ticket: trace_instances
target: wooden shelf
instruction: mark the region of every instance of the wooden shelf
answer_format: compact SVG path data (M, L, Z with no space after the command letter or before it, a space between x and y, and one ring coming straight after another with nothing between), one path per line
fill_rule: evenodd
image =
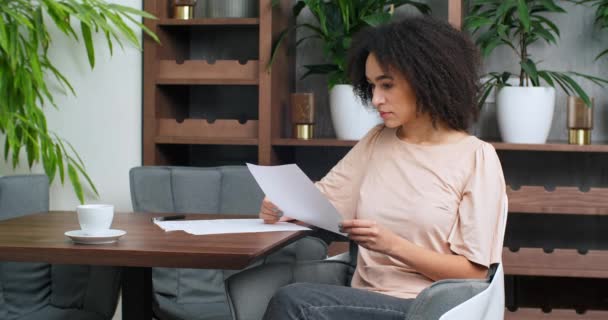
M188 60L181 63L171 60L161 60L159 63L159 69L158 73L157 84L182 84L186 85L199 84L239 84L254 85L258 84L259 61L248 61L242 65L239 61L233 60L220 60L210 63L204 60Z
M259 25L259 18L198 18L196 19L187 20L177 19L162 19L157 22L158 25L163 26L215 26L248 25Z
M309 140L282 138L280 139L272 139L272 144L275 146L293 146L316 147L330 146L345 147L352 147L358 142L354 140L325 139L311 139Z
M571 145L564 141L557 141L553 142L549 142L544 144L519 144L515 143L493 142L489 142L498 150L530 151L560 152L608 152L608 144L600 143L588 145Z
M571 249L556 249L550 253L545 253L541 248L521 248L517 252L513 252L507 248L503 248L503 259L505 274L514 275L545 276L570 277L603 278L608 278L608 251L601 251L597 250L589 251L585 254L580 254L577 250Z
M258 120L249 120L242 124L235 120L217 120L211 123L204 119L186 119L182 122L178 122L174 119L157 119L157 134L155 138L155 143L160 144L219 144L242 145L257 145L258 124Z
M520 308L514 311L505 310L505 320L537 320L541 319L562 320L603 320L608 319L608 311L603 311L589 310L582 314L578 314L575 310L565 309L554 309L550 312L546 313L540 309L530 308Z
M209 122L205 119L186 119L179 123L176 119L157 119L157 136L189 137L210 138L257 138L259 124L257 120L249 120L242 124L237 120L217 120L213 122Z
M544 144L518 144L498 142L488 142L493 145L495 149L500 150L528 151L579 152L608 152L608 144L595 144L583 146L575 145L570 145L565 142L560 143L556 142ZM273 145L282 146L307 146L311 147L328 146L353 146L358 142L355 140L323 139L300 140L298 139L282 138L280 139L273 139Z
M154 140L155 144L180 144L203 145L258 145L258 138L222 138L200 137L186 137L164 136L156 136Z
M592 188L586 192L582 192L576 187L558 187L553 191L547 191L543 186L522 186L519 190L514 190L508 187L507 192L509 200L509 212L532 213L563 214L598 215L608 215L608 188Z

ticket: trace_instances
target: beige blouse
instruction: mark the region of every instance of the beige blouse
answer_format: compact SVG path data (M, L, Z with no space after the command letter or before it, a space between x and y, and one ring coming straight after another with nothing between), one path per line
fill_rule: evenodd
M437 145L418 145L405 142L397 137L396 130L381 125L371 130L317 185L346 220L355 218L373 220L419 246L444 254L460 254L475 263L485 266L501 261L503 230L502 226L505 186L502 168L494 148L489 144L471 136L453 144ZM360 247L357 265L351 286L403 298L413 298L433 281L407 265L389 256Z

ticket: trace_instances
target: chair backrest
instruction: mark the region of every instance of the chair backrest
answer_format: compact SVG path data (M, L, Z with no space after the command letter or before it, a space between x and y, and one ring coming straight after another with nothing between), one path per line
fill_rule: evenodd
M20 315L32 312L43 307L48 304L51 291L50 280L50 266L45 263L26 263L0 262L0 319L10 319ZM48 211L49 205L49 187L48 178L44 175L15 175L0 177L0 220L4 220L43 211Z
M496 269L491 278L489 286L481 292L450 310L440 317L440 320L457 320L461 319L482 320L500 320L504 319L505 301L504 274L502 262L492 267ZM507 222L508 212L508 200L505 195L502 233L503 242Z
M252 176L245 166L230 166L206 168L158 166L145 166L130 169L130 184L132 203L135 211L144 212L208 213L257 214L264 195Z
M130 169L130 184L133 209L140 212L179 213L253 214L258 213L264 195L246 166L232 166L199 168L194 167L146 166ZM155 313L166 318L211 319L231 316L227 302L224 283L225 279L238 271L162 268L153 268L153 286L156 300ZM281 262L291 262L302 259L319 259L326 254L326 248L318 243L311 245L310 240L302 239L270 256L266 261ZM308 244L303 245L303 240L307 240Z
M120 274L119 269L110 267L70 265L53 265L42 263L0 262L0 319L14 319L27 314L31 315L36 314L33 318L57 319L62 317L79 318L76 314L72 314L68 309L90 311L93 317L111 318L116 308L120 283ZM0 221L38 212L44 212L49 210L49 181L46 175L32 174L0 177ZM61 316L53 316L52 307L62 311Z

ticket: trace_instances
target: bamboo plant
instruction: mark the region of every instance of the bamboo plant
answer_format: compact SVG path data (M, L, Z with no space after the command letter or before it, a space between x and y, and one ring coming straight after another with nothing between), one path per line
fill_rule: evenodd
M312 34L297 40L296 46L307 40L316 39L321 41L324 54L329 63L324 64L304 65L306 71L302 78L315 74L328 75L328 81L330 90L335 84L348 84L349 80L346 74L347 53L354 35L364 27L381 25L390 21L395 8L406 5L415 7L419 11L428 15L431 11L429 6L420 1L398 0L298 0L293 7L293 16L297 18L304 8L308 8L316 20L316 24L304 23L296 24L293 28L285 30L280 34L274 47L270 65L271 65L278 48L286 35L293 29L303 28L312 31ZM274 1L275 6L279 1Z
M84 202L83 178L95 194L99 194L93 182L86 172L84 163L70 143L48 129L43 106L48 105L57 108L50 87L56 85L64 89L64 93L76 94L69 81L50 59L48 52L53 40L49 32L49 27L54 24L58 30L73 40L83 44L91 68L95 67L95 47L92 34L100 32L105 35L105 43L111 54L116 43L122 48L124 41L140 48L138 30L142 30L157 41L159 39L136 18L141 17L153 19L154 17L142 11L122 5L109 3L102 0L12 0L0 2L0 131L5 137L4 154L5 161L12 163L14 169L20 162L20 154L23 150L27 157L27 163L30 168L40 161L51 182L57 175L64 184L66 173L80 202Z
M585 91L573 77L580 77L601 86L608 83L605 79L572 71L563 72L541 69L539 65L542 61L533 56L529 49L532 44L539 42L556 45L560 32L557 26L546 14L550 13L559 14L567 13L564 9L553 0L473 0L470 12L464 19L464 28L477 35L476 42L481 50L483 56L489 56L498 46L508 46L519 60L519 86L541 86L541 80L551 87L559 86L566 94L580 97L587 106L591 106L591 100ZM508 80L513 74L509 71L502 72L489 72L487 81L482 84L479 105L481 107L490 93L492 88L497 87L509 86Z

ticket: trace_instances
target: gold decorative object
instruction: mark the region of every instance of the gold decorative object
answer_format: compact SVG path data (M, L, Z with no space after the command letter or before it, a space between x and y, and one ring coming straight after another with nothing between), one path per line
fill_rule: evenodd
M291 117L293 129L293 134L295 138L308 140L313 138L314 122L314 97L313 93L293 93L291 96Z
M567 125L569 133L568 136L568 140L569 144L587 145L591 143L591 132L593 125L593 111L594 99L591 97L591 107L586 106L582 99L573 96L569 96L567 102Z
M176 19L186 20L193 19L194 15L194 11L197 0L173 0L173 18Z

